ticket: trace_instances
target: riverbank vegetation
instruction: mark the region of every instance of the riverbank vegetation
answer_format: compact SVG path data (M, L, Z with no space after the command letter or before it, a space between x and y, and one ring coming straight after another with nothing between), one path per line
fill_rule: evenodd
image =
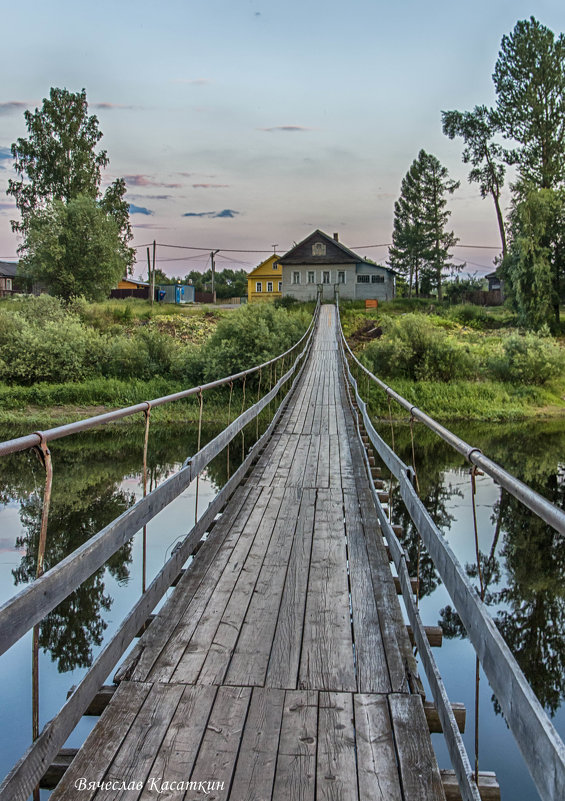
M313 310L304 304L292 309L276 308L270 304L247 306L234 310L219 310L209 307L182 309L172 306L152 307L141 301L121 301L96 304L79 299L67 304L45 294L39 298L25 297L0 303L0 423L26 422L32 425L54 424L169 394L245 370L270 359L289 348L306 331ZM198 403L176 403L154 413L165 419L195 419ZM207 410L217 421L227 413L225 398L208 398Z
M565 415L565 350L562 343L545 331L538 333L524 331L516 326L516 320L512 313L501 307L490 309L466 305L454 306L430 305L429 301L403 299L381 304L377 318L374 311L366 311L357 304L343 304L342 321L345 334L363 364L412 403L434 417L444 420L496 420L505 421ZM370 389L371 410L378 416L389 417L388 403L384 393L375 386ZM392 403L393 417L406 417L406 411ZM366 381L362 378L361 389L366 392Z

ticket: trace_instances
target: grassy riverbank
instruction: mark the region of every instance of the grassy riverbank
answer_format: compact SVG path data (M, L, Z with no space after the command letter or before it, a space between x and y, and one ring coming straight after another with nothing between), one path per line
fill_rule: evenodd
M22 425L45 428L181 391L260 364L283 352L298 340L310 323L313 305L299 304L291 309L275 308L273 304L246 306L233 310L210 308L151 307L147 303L135 301L112 301L96 305L79 299L67 306L48 296L0 302L0 426ZM184 422L198 419L199 406L197 398L156 408L152 413L156 420ZM227 423L229 393L227 389L205 394L204 420ZM235 384L230 415L243 404L243 387ZM251 403L251 392L257 397L258 387L252 378L247 383L246 406ZM263 376L263 390L271 377Z
M565 416L565 353L563 342L550 336L548 332L537 334L518 330L511 312L504 308L486 309L471 306L433 307L428 301L399 301L381 304L377 315L354 304L343 304L342 317L344 331L357 355L365 366L410 402L432 416L443 421L470 420L511 421ZM370 409L378 417L389 417L388 401L383 391L374 386L369 390ZM390 410L394 419L404 419L408 413L393 402ZM367 381L362 377L360 387L365 398L367 391Z

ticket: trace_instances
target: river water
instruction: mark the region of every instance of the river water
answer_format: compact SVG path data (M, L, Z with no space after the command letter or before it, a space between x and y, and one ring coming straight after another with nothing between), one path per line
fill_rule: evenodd
M486 597L501 631L561 736L565 738L565 541L526 512L486 476L478 476L475 501L481 562L487 587ZM143 493L142 463L144 426L116 426L52 442L54 483L49 522L46 567L56 563L134 503ZM40 727L50 720L64 703L68 689L78 683L101 648L142 592L142 532L45 619L40 629ZM44 474L34 454L22 453L0 460L0 604L9 598L35 576ZM479 424L454 426L456 432L559 506L565 507L565 421L508 426ZM471 485L468 464L433 435L415 425L415 461L422 499L477 585ZM450 600L425 552L420 559L421 596L420 607L424 623L444 627L443 646L434 652L451 700L464 702L467 709L466 746L473 763L475 668L474 653L450 607ZM31 633L0 658L0 774L5 775L31 742ZM480 769L496 771L504 800L537 801L538 795L484 677L480 675ZM147 585L160 569L177 541L193 526L195 511L194 484L147 526ZM148 454L148 489L160 483L196 450L197 430L187 425L151 424ZM199 507L201 512L228 478L227 457L223 453L211 464L199 483ZM414 565L417 561L417 539L393 491L393 519L405 526L404 542ZM253 423L231 449L229 469L232 473L257 433ZM408 464L413 460L409 426L395 425L395 449ZM66 745L78 746L97 720L84 717ZM450 767L441 734L432 736L441 767ZM202 438L203 443L218 431L207 427ZM382 426L382 436L391 442L390 427ZM14 432L0 431L0 439L10 438Z

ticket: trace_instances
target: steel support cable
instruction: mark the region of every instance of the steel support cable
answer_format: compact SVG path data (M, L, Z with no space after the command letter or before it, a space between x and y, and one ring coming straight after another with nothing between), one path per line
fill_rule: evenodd
M359 361L351 349L344 335L338 310L339 331L345 347L353 360L373 381L384 390L388 397L393 399L415 419L421 422L466 458L470 463L486 473L523 504L558 532L565 535L565 512L557 507L545 498L508 472L495 462L484 455L480 449L469 444L412 404L384 382L378 378Z
M392 470L399 481L401 497L454 604L515 739L543 801L565 798L565 745L544 710L491 617L489 611L472 585L448 543L417 496L412 479L412 470L403 463L378 434L366 412L366 405L355 392L368 435L383 462ZM401 547L384 514L377 504L377 515L386 532L397 567L401 562ZM357 385L348 366L350 381ZM344 356L343 344L347 345L342 333L341 345ZM447 718L445 724L440 710L440 718L445 731ZM440 702L433 691L438 709ZM514 478L502 470L507 478Z

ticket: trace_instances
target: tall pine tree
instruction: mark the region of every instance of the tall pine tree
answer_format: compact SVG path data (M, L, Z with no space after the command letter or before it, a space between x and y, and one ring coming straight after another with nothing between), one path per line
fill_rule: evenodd
M444 271L456 268L450 261L449 251L458 241L453 232L446 231L446 226L451 212L446 208L447 202L446 195L455 191L460 184L449 179L447 170L436 157L421 150L402 182L400 196L395 205L394 225L389 258L390 266L407 278L410 297L413 287L415 296L436 289L439 302L442 300L442 285Z

